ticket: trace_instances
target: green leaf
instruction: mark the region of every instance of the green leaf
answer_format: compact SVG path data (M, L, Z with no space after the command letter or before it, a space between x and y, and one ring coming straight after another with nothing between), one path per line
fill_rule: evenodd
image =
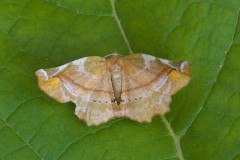
M240 160L240 82L240 25L239 20L240 0L201 1L185 0L178 1L174 0L137 0L103 0L99 1L89 0L48 0L0 0L0 155L0 159L44 159L48 160L59 159L102 159L136 159L140 160L159 159L229 160ZM74 115L74 103L59 104L39 90L34 72L41 68L54 67L85 56L96 55L102 56L114 52L126 55L131 51L135 53L145 53L172 60L189 60L192 64L193 79L189 85L174 96L170 112L164 117L156 116L151 123L139 123L124 119L116 119L97 127L88 127Z

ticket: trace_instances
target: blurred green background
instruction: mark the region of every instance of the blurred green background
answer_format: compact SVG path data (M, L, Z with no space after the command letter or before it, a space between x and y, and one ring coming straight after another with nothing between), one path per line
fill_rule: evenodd
M240 0L234 0L120 0L114 1L100 0L0 0L0 159L44 159L49 160L60 159L103 160L107 159L130 160L240 160L240 41L240 27L239 20ZM130 47L134 53L144 53L171 60L186 60L192 63L193 78L190 84L174 96L170 112L162 119L157 115L151 123L142 124L125 119L116 119L97 127L88 127L74 115L74 103L59 104L38 89L35 71L41 68L54 67L82 57L93 55L104 56L114 51L127 56ZM113 11L117 13L118 19L112 15ZM121 23L122 28L121 32L117 22ZM125 44L128 39L129 46Z

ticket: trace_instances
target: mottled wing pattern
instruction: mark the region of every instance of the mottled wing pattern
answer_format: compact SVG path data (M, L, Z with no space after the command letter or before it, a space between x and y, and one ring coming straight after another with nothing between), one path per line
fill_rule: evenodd
M128 75L129 76L140 85L157 92L173 95L174 94L179 90L188 84L191 78L190 68L190 64L189 64L185 61L175 62L162 59L152 56L144 54L133 54L126 57L125 58L124 69Z
M89 57L79 59L61 66L55 68L45 69L41 69L35 72L38 79L39 86L43 91L56 100L60 102L66 102L74 100L85 94L95 88L100 79L102 79L103 75L106 71L105 59L97 56ZM97 70L94 68L98 68Z
M145 121L151 121L152 117L157 114L162 115L168 111L169 111L169 105L171 101L171 96L178 90L187 85L190 79L189 73L185 73L187 69L190 70L189 67L190 67L186 62L172 63L168 64L169 61L164 60L156 58L155 57L143 54L133 54L125 57L123 65L124 74L123 75L123 87L122 96L124 112L124 116L129 117L129 118L140 122Z
M76 105L75 113L78 117L86 122L89 126L94 125L98 125L106 122L110 119L115 118L114 109L117 105L113 102L114 96L112 88L112 84L110 78L109 71L105 72L103 77L98 83L95 88L86 94L85 94L80 98L74 101Z
M122 116L124 116L133 120L140 122L147 121L145 122L150 122L153 116L157 114L158 114L162 115L168 111L169 111L169 104L171 101L171 97L168 95L161 94L155 91L151 90L140 84L132 79L126 73L124 74L123 75L123 86L122 97L121 95L122 101L121 106L123 110L123 112Z

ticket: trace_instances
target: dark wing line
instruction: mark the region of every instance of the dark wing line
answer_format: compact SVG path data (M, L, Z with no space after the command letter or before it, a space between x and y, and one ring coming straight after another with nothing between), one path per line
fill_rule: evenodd
M167 69L169 69L166 74L165 76L167 76L171 73L173 69L169 68L167 68L163 69L160 73L159 71L159 74L156 74L158 75L154 77L156 78L154 78L147 83L146 84L142 84L135 78L133 78L130 74L126 74L130 76L128 77L131 78L131 79L139 84L140 85L134 88L130 88L126 90L122 91L123 92L128 92L132 90L138 89L142 87L149 89L150 88L145 87L147 86L158 80L164 72L166 72ZM125 73L129 73L125 70L124 71ZM145 70L149 70L147 67ZM154 91L153 89L152 91Z
M87 88L81 85L76 83L71 79L67 76L65 75L57 75L59 76L54 76L58 78L63 82L65 81L63 80L66 79L67 80L74 85L79 87L83 89L84 90L88 91L89 90L93 90L91 88ZM94 90L97 92L102 92L109 93L109 91L99 90ZM102 80L104 76L99 79L101 81ZM98 84L97 82L96 86ZM64 79L63 78L61 77L64 77Z

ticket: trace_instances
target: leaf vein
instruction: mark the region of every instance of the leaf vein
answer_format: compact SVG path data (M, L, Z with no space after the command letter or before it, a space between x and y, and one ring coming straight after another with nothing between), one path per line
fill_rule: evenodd
M110 0L112 8L112 15L114 18L117 24L118 28L119 28L122 35L126 44L130 54L134 53L133 52L129 42L121 24L121 22L116 11L115 5L115 1L117 0Z
M162 121L163 121L166 126L166 127L168 130L171 136L172 137L175 144L178 157L180 160L184 160L184 159L180 143L180 139L177 137L172 128L170 124L165 117L166 116L161 116Z
M26 103L30 101L41 97L42 96L35 96L37 97L32 97L24 101L19 104L18 105L14 110L5 120L6 121L20 108Z
M105 14L93 14L82 12L77 11L79 10L75 10L68 8L65 6L61 4L57 4L53 2L52 2L49 0L44 0L47 2L51 4L55 5L60 8L62 8L66 10L74 13L78 15L92 16L105 17L111 17L111 15Z
M235 38L237 27L239 20L239 12L238 10L237 17L237 21L235 27L235 31L232 37L232 41L231 41L229 46L227 50L225 52L225 56L222 63L221 68L220 68L218 73L217 74L216 78L209 90L209 91L206 96L204 102L203 100L203 104L196 113L195 115L189 124L182 132L181 134L180 132L180 137L183 137L186 133L187 131L192 125L195 120L200 114L200 113L206 104L206 103L208 99L211 94L212 90L216 84L221 74L222 70L222 69L224 66L229 52L232 46L233 42Z
M65 149L59 156L57 159L60 159L67 150L74 144L82 140L82 139L91 135L94 135L100 131L105 130L103 129L107 129L116 124L122 121L124 119L120 119L120 120L114 122L108 126L107 126L103 128L101 128L93 132L87 133L87 134L80 137L75 140L68 145Z
M0 119L2 119L4 121L5 125L11 129L25 144L33 151L36 156L37 154L37 157L40 157L38 158L43 159L38 152L34 150L30 144L17 132L7 121L1 118Z
M180 145L180 141L178 137L175 134L170 124L165 117L166 116L161 116L161 117L163 121L166 126L166 127L170 133L171 137L172 137L175 144L178 157L180 160L184 160L183 153L182 155L182 150ZM120 21L117 14L115 7L115 1L117 0L110 0L112 8L112 14L115 20L116 21L122 35L129 50L129 53L132 54L133 52L131 47L124 30L123 29Z

